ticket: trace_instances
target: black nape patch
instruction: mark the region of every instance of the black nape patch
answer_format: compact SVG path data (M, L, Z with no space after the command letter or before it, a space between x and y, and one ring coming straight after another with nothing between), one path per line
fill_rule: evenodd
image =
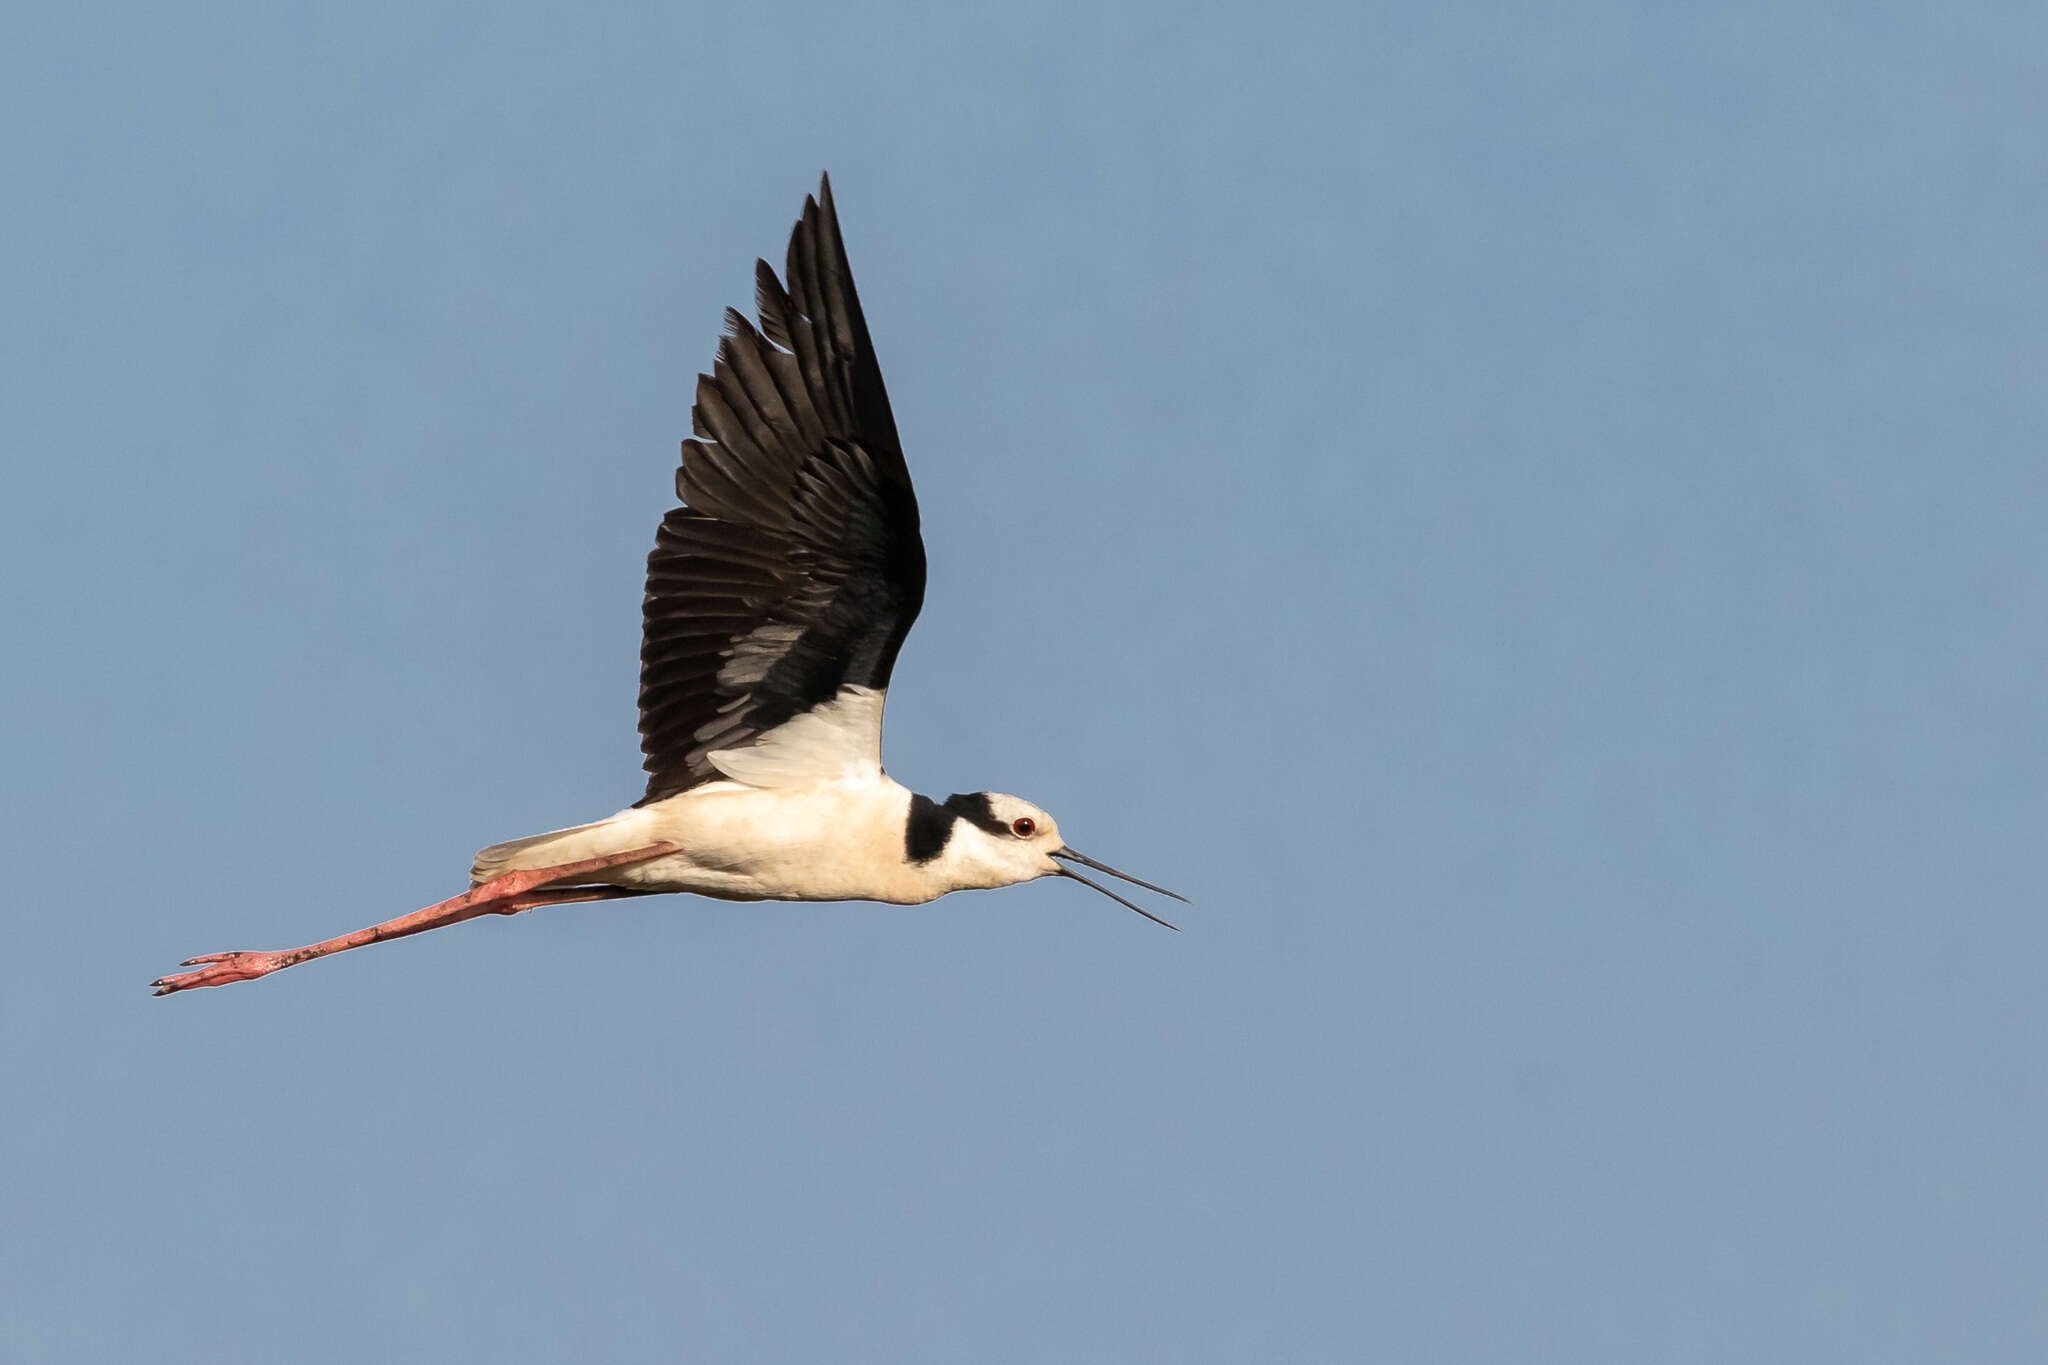
M1011 836L1011 831L1008 825L994 816L988 793L972 793L951 795L944 804L945 808L983 831L996 836Z
M943 806L922 795L912 793L905 832L906 860L921 865L930 862L941 854L949 842L959 816L948 806Z

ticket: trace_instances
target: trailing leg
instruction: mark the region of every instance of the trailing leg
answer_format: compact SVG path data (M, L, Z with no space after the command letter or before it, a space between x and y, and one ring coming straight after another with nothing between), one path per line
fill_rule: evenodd
M644 894L630 889L601 886L559 886L601 871L666 856L679 850L677 844L665 843L556 866L509 872L435 905L332 939L295 949L275 952L229 952L196 957L181 964L201 969L153 981L156 996L249 980L319 957L460 922L487 914L514 914L529 908Z

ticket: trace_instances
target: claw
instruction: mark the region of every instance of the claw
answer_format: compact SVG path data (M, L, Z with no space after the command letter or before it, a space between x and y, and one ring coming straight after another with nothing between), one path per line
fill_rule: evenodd
M224 985L260 977L287 965L284 953L243 951L207 955L189 960L181 965L198 966L200 970L160 978L151 983L158 996L191 989Z

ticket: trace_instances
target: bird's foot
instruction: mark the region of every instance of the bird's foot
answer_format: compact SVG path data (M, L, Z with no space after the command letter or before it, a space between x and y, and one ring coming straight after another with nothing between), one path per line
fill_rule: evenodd
M202 956L187 960L180 965L202 969L165 977L150 983L156 988L153 994L160 996L195 988L219 986L261 977L290 964L287 954L278 952L237 951Z

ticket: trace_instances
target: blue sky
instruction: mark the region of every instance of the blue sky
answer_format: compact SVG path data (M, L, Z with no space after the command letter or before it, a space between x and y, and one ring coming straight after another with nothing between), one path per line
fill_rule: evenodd
M190 6L28 5L0 43L0 334L9 490L0 503L0 810L10 933L0 1009L0 1355L11 1360L2037 1360L2048 1330L2043 874L2048 467L2040 224L2048 220L2048 25L2033 6ZM1180 936L1060 883L896 908L643 901L475 923L224 991L152 1001L143 984L196 951L295 946L450 895L479 845L608 813L639 794L634 699L640 574L723 306L743 303L827 167L924 507L932 589L891 691L888 766L918 791L1009 790L1045 805L1079 847L1193 895Z

